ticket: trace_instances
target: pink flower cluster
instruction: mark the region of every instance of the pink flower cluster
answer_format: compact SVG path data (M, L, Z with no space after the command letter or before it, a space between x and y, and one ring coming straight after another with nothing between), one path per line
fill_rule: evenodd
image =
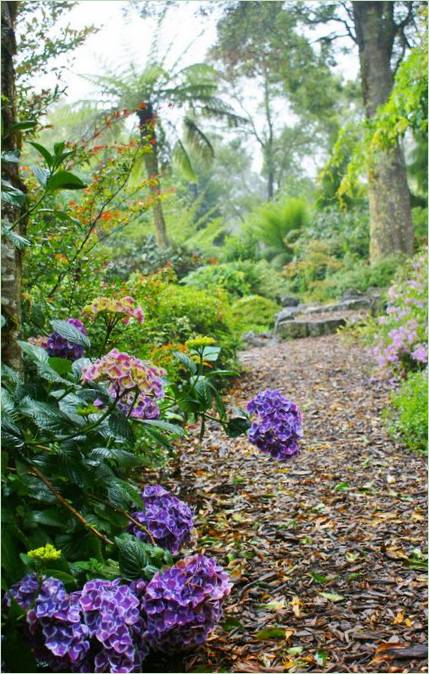
M120 352L113 348L110 352L83 370L82 380L84 383L95 382L107 382L109 394L113 400L118 400L118 407L132 418L141 419L153 419L158 417L160 413L156 401L164 396L163 382L161 378L166 372L126 353Z
M373 350L373 354L379 367L389 375L395 377L406 377L408 371L418 369L426 366L428 359L427 336L427 266L425 260L427 253L423 252L414 260L405 274L388 290L388 297L389 303L385 315L378 319L379 332L377 342Z
M83 308L83 314L89 318L96 318L97 315L103 312L115 313L126 315L122 322L127 325L132 318L139 323L144 323L144 315L143 310L132 296L126 296L119 300L107 297L97 297L88 305Z

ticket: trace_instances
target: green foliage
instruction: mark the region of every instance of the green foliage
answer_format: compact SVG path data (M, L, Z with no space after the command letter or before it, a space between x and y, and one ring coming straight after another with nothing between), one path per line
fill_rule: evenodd
M309 216L306 202L298 198L290 198L285 201L267 202L258 207L249 217L248 224L256 237L264 244L263 255L277 266L281 266L291 259L293 254L292 244L308 222Z
M327 274L323 280L319 281L315 280L308 285L308 299L315 301L324 301L338 298L348 290L355 290L361 292L365 292L371 288L379 288L384 289L388 287L396 273L399 265L403 264L403 258L400 256L391 256L379 260L375 264L371 265L364 261L351 262L349 266L343 266L337 271L331 274Z
M427 370L410 374L407 380L403 382L398 390L391 395L391 403L394 409L386 410L386 417L391 434L395 437L399 437L410 449L427 452L428 438L428 391Z
M125 350L130 350L140 357L147 358L166 368L172 377L177 377L177 368L173 353L184 347L185 341L196 335L206 335L214 338L222 349L222 365L234 361L238 341L233 330L231 312L227 293L221 289L210 291L178 285L171 271L164 271L147 277L136 273L132 274L125 287L125 294L131 294L143 308L145 313L145 321L143 325L135 326L130 325L126 330L118 324L118 330L115 337L117 345Z
M239 261L201 267L184 278L182 282L186 285L208 290L224 289L233 297L243 297L250 294L254 294L276 300L291 291L288 284L279 272L266 259L255 262L248 260Z
M367 208L356 206L347 210L336 207L325 208L321 210L315 210L312 214L310 222L301 233L294 246L294 252L297 257L302 257L301 251L309 243L315 240L319 240L328 243L339 258L351 257L367 259L369 254L369 216Z
M280 311L280 306L271 300L257 295L250 295L237 300L232 306L232 311L235 328L239 334L250 331L258 332L262 332L270 330L274 324L276 314Z
M331 242L327 242L316 240L311 240L302 248L300 258L289 263L284 269L284 276L289 282L292 291L300 293L306 293L312 290L315 284L320 282L344 267L344 263L335 256L335 247Z
M134 272L148 275L158 271L167 265L171 266L176 276L180 279L191 271L199 267L203 262L202 256L182 246L171 246L166 249L160 249L153 236L147 236L137 244L128 241L128 239L123 239L119 254L114 254L116 250L112 249L112 259L107 268L108 276L112 278L118 277L125 280Z
M229 263L231 264L211 265L201 267L187 275L182 282L187 286L193 287L210 291L218 288L222 288L232 295L240 297L249 294L251 288L244 270L240 268L239 264Z
M428 239L428 231L427 227L428 221L428 207L417 207L412 209L412 216L415 234L419 246L423 246L427 245Z
M3 375L2 401L3 491L2 503L6 514L4 521L8 554L3 556L4 576L8 583L16 581L25 571L18 555L29 549L50 543L62 551L70 562L93 556L103 561L102 548L107 546L113 555L111 537L122 532L127 525L126 512L140 504L138 483L133 478L144 461L134 448L138 444L147 457L157 439L156 431L146 422L130 422L109 400L105 387L97 384L81 385L81 369L88 361L82 359L72 364L61 358L50 358L43 348L22 341L26 364L25 372L22 376L5 367ZM93 404L96 397L106 401L106 411L100 412ZM70 568L62 564L56 571L70 573ZM180 427L172 427L172 432L180 433ZM61 576L54 570L53 575Z
M258 244L258 240L255 234L249 229L240 232L238 235L230 235L225 238L222 249L222 259L227 262L241 261L246 260L257 260L259 256Z
M189 355L178 351L174 355L179 364L180 379L172 384L171 388L181 414L188 421L200 421L200 438L203 437L207 419L215 419L220 423L227 434L233 437L248 429L249 423L246 413L237 408L233 408L229 417L220 393L224 379L239 374L233 370L219 369L220 348L214 345L214 340L203 336L188 340ZM237 433L237 425L240 425L240 433Z

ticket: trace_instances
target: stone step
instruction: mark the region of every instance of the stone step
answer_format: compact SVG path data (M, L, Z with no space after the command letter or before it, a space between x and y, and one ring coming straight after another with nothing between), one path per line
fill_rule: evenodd
M338 328L346 325L346 318L340 317L338 318L327 318L309 321L303 320L296 320L281 322L276 327L276 335L283 339L297 339L309 337L315 337L337 333Z

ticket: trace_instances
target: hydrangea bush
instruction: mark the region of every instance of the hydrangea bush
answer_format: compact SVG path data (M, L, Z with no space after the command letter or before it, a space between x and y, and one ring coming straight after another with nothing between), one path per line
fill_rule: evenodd
M408 372L423 369L427 364L427 250L418 255L402 270L388 292L388 303L385 315L380 316L370 330L370 336L375 342L373 353L378 366L383 374L395 379L406 378Z
M202 555L195 555L180 561L170 568L159 572L147 583L142 579L126 584L120 577L114 580L94 579L85 583L80 591L67 592L62 582L56 578L27 574L5 594L5 604L10 607L12 599L25 611L27 638L39 663L47 665L54 672L141 672L143 661L151 649L169 653L185 650L202 644L218 622L222 614L222 601L230 593L231 585L228 575L214 560Z
M247 405L248 412L257 417L248 431L248 437L251 443L263 452L269 454L275 459L286 460L291 458L299 452L299 440L303 435L301 414L296 404L288 400L277 390L266 390L257 394Z
M140 672L150 649L168 653L201 645L221 618L222 602L232 589L227 574L214 560L200 554L173 560L191 541L194 514L188 505L159 485L146 485L141 493L135 469L147 463L153 444L169 447L169 438L178 436L187 422L201 419L200 437L204 436L205 418L215 419L232 438L249 430L249 417L239 408L226 409L215 377L230 376L235 372L216 369L220 349L209 336L199 335L188 342L186 354L177 352L182 380L173 384L165 378L165 371L115 347L100 357L99 344L106 344L116 320L141 324L144 315L130 296L114 305L100 297L85 313L88 319L106 312L105 335L94 351L86 326L78 319L52 321L54 333L20 343L28 367L22 375L6 368L2 386L2 433L7 453L3 484L3 505L9 516L3 530L6 554L2 560L8 610L5 643L6 661L16 663L16 643L24 644L23 627L34 663L18 671L36 671L36 667L63 672ZM276 391L264 391L248 404L249 413L258 415L249 432L249 440L278 460L295 455L302 432L301 417L297 407ZM25 539L35 548L26 552Z

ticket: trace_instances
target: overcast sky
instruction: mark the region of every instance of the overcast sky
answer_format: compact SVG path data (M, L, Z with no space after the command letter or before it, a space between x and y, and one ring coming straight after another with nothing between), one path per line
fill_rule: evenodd
M72 27L79 28L92 24L101 29L95 34L90 36L83 45L75 51L73 65L65 71L63 78L68 87L66 101L71 102L95 98L94 86L81 76L102 73L107 69L117 72L125 68L132 62L136 65L142 64L142 69L148 58L156 25L155 19L141 19L135 11L125 15L124 10L128 5L127 0L82 0L69 12L64 15L63 25L71 24ZM215 12L204 18L196 16L195 8L200 3L195 0L181 0L178 7L169 10L163 23L159 38L161 56L168 54L166 66L171 65L179 56L183 65L204 61L208 48L214 43L216 36L216 19L219 13ZM338 70L348 79L354 79L358 72L358 57L354 49L348 53L338 55ZM54 78L46 77L36 81L39 86L55 84ZM353 46L346 40L341 43L347 49ZM318 35L316 30L312 34L315 39ZM211 4L217 0L206 0ZM250 109L253 103L249 100Z

